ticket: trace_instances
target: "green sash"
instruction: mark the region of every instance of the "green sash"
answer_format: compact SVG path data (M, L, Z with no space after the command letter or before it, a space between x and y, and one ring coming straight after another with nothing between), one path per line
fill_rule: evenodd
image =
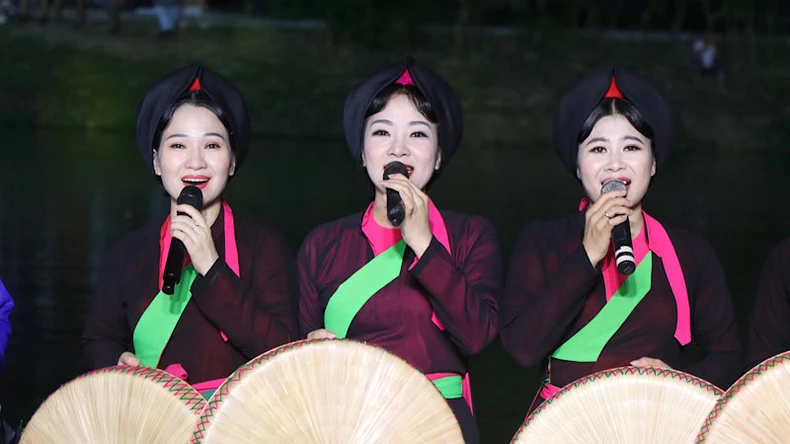
M576 362L596 362L605 346L630 315L638 304L651 289L652 265L653 252L649 252L642 260L634 272L621 286L595 317L580 330L563 344L552 354L552 358Z
M394 245L377 256L356 272L339 286L328 302L324 315L325 328L334 333L341 339L347 336L348 329L353 319L365 303L377 292L396 278L400 273L406 246L405 241L401 240Z
M333 333L340 339L346 338L351 323L358 312L372 296L399 276L402 266L406 245L405 241L401 240L374 258L340 285L336 291L329 299L324 315L324 321L325 329ZM445 399L454 399L462 397L463 385L461 376L456 375L436 379L432 381L435 386L442 394Z
M136 325L133 334L134 351L142 366L157 367L161 356L183 312L192 296L191 287L198 274L191 263L184 269L180 282L176 285L174 295L167 295L160 291L147 308Z
M445 399L455 399L463 397L463 379L459 374L457 376L447 376L432 381L435 387L438 389Z

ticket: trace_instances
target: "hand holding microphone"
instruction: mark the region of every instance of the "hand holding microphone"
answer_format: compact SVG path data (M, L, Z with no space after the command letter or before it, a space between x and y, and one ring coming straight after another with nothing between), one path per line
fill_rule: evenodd
M394 227L399 227L404 240L413 251L419 259L430 244L432 237L429 221L429 197L409 179L409 173L407 168L403 163L395 161L388 164L384 171L384 184L386 188L387 210L387 216Z
M621 274L630 275L636 269L635 258L632 243L630 227L630 222L627 217L626 220L618 224L613 228L611 233L615 259L617 269ZM620 191L627 192L627 187L622 181L616 180L608 180L603 184L601 192L602 194L614 191Z
M166 294L173 294L176 285L180 280L183 269L186 254L189 254L192 265L199 274L204 276L213 265L219 257L214 244L211 233L211 228L199 210L203 207L202 192L197 187L187 186L182 191L177 201L177 215L171 219L170 227L172 239L163 277L163 286L162 291Z
M597 267L600 262L606 255L614 239L619 243L615 245L615 251L627 241L627 245L630 249L631 243L630 227L628 219L633 213L630 202L625 198L627 191L625 186L620 180L611 180L604 183L600 198L587 211L585 215L585 229L583 241L583 245L593 267ZM618 263L618 270L625 274L629 274L633 271L626 257ZM630 253L631 263L633 263L633 249ZM621 254L627 251L621 249Z
M186 251L183 242L174 235L171 242L163 275L162 291L166 294L173 295L175 287L180 281L184 264ZM177 200L177 205L188 205L198 209L202 208L203 198L201 190L194 186L186 186L181 192ZM177 212L178 216L187 215L183 212ZM171 232L173 228L174 220L171 220Z

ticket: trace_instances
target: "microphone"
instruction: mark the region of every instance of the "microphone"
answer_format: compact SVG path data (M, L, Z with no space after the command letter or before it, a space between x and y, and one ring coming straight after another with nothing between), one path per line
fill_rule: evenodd
M172 238L163 275L162 292L169 295L173 295L176 285L180 282L186 251L185 247L179 239ZM199 210L203 207L203 196L201 190L194 186L186 186L180 194L177 200L178 205L187 204ZM183 212L178 212L177 215L187 215Z
M399 227L405 217L405 209L398 191L388 188L386 189L387 197L387 217L394 227ZM386 165L383 176L385 180L389 179L389 176L395 174L401 174L408 178L408 171L405 165L398 161L394 161Z
M633 273L636 267L631 235L629 220L627 219L612 229L612 242L615 256L616 266L619 272L624 275L629 275ZM601 194L614 191L624 191L627 189L625 184L619 180L612 179L605 182L602 187Z

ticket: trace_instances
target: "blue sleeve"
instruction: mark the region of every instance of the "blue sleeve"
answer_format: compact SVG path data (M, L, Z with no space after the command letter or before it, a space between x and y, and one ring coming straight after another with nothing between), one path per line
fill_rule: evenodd
M0 368L4 367L5 359L5 353L9 338L11 334L11 328L9 318L12 310L14 306L14 302L10 295L0 280Z

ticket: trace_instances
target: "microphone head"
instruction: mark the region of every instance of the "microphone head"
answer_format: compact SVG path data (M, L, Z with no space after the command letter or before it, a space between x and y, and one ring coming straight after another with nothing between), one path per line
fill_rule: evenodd
M386 165L383 176L385 180L389 179L389 176L395 174L401 174L407 178L409 177L407 167L402 163L398 161L393 161Z
M190 185L183 188L177 200L177 204L180 205L186 204L191 206L201 211L203 204L203 198L202 191L195 186Z
M603 194L614 191L623 191L627 190L626 184L623 181L615 179L610 179L603 183L601 190L601 194Z

